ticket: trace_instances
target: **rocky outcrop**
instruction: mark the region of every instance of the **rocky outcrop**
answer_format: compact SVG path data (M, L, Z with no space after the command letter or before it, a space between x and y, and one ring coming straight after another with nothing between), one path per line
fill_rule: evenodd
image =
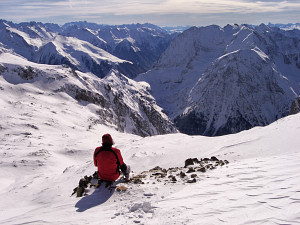
M27 80L32 80L38 76L37 72L30 66L29 66L25 68L19 68L18 73L18 74L22 79Z
M292 103L290 111L290 114L288 115L293 115L299 113L300 111L300 97L297 97Z
M134 185L139 185L148 184L155 185L156 183L173 184L183 184L185 183L190 184L194 183L199 182L203 179L203 173L207 173L210 171L229 164L228 160L219 160L217 157L213 156L210 158L203 158L199 159L195 158L190 158L185 160L185 167L177 167L165 169L157 166L149 170L143 172L139 174L131 174L131 176L128 180L124 179L122 174L116 183L125 183L127 186L131 184ZM78 186L74 188L72 196L76 193L77 197L81 197L87 195L87 190L91 188L98 188L103 185L112 192L113 190L117 190L119 192L125 192L128 188L123 185L114 186L114 182L108 181L104 181L98 178L97 171L91 176L84 176L84 178L80 179Z

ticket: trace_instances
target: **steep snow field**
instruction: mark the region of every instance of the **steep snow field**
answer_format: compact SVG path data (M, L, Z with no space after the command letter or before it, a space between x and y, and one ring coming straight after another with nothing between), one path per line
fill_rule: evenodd
M182 134L163 135L143 138L131 134L121 133L102 125L96 125L89 129L88 118L93 116L88 107L83 107L70 97L64 94L47 95L28 83L22 84L9 84L1 75L0 80L1 105L0 140L0 171L0 224L7 224L300 224L300 139L300 114L284 118L266 127L258 127L237 134L217 137L190 136ZM183 166L186 158L193 157L201 158L215 156L221 159L227 159L230 163L222 167L198 174L197 183L189 184L182 182L172 183L158 182L150 178L143 184L122 184L128 187L128 191L111 193L102 187L94 192L90 190L90 195L79 199L71 195L73 189L84 175L91 175L96 169L93 164L92 159L93 149L101 144L101 136L105 133L111 133L116 143L116 147L121 149L125 162L129 164L135 174L159 166L165 168Z

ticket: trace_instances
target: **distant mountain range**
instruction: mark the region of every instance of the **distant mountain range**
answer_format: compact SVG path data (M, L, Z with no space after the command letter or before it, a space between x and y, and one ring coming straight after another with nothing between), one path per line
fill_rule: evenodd
M296 23L280 24L275 24L269 23L268 26L273 27L277 27L281 29L287 30L291 30L296 29L300 30L300 23Z
M176 34L171 35L163 29L151 24L136 24L115 26L99 25L93 23L81 22L76 22L68 23L62 26L46 23L46 24L34 22L17 24L0 19L0 42L4 48L9 49L33 62L45 64L59 65L64 64L69 66L73 69L79 70L83 72L91 72L102 78L113 68L132 78L138 74L147 71L167 47L171 40Z
M2 59L0 74L5 77L21 75L22 83L27 82L22 75L29 76L30 83L34 86L39 76L35 71L41 71L47 78L40 81L45 88L54 73L63 77L68 74L63 86L56 84L56 91L66 93L78 101L96 105L96 122L110 124L117 129L143 136L167 133L180 131L184 133L212 136L234 133L257 126L264 126L288 114L292 101L300 94L300 31L297 24L274 24L256 26L250 25L228 25L224 27L213 25L205 27L170 27L164 29L151 24L136 24L112 26L83 22L73 22L60 26L56 24L31 22L18 24L0 19L0 55ZM59 65L58 69L52 69L40 64ZM73 85L78 82L85 86ZM92 79L93 83L85 82Z

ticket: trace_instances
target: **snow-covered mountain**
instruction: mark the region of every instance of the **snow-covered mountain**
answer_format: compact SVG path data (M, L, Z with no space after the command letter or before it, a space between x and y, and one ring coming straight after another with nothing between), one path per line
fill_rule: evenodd
M280 24L276 24L268 23L268 26L273 27L277 27L284 30L291 30L296 29L300 30L300 23L296 23Z
M33 57L33 61L45 64L56 65L60 65L64 64L69 66L73 69L79 70L83 72L91 72L99 77L103 77L113 68L117 69L121 67L126 64L132 64L131 62L125 61L118 58L114 56L100 48L96 47L88 42L82 41L72 37L67 37L58 35L52 40L43 46L38 49L35 53Z
M192 26L163 26L162 28L170 33L180 33L190 28Z
M171 40L176 35L169 35L166 30L151 24L133 24L113 26L91 24L82 22L84 23L69 23L63 26L64 30L62 34L68 36L76 37L76 38L87 41L107 51L121 59L133 62L137 67L137 72L144 72L148 70L166 48Z
M149 69L159 56L167 47L173 35L169 35L166 31L156 26L149 24L137 24L117 26L113 26L92 24L84 22L70 23L60 26L53 24L45 24L33 22L17 24L0 19L0 44L4 47L11 50L33 62L58 65L63 64L69 65L72 68L85 72L89 71L100 77L104 77L112 68L116 69L129 77L135 77L136 75Z
M120 131L146 136L153 135L176 132L176 130L166 115L162 113L160 108L156 105L155 99L149 93L147 83L138 83L128 78L113 69L102 80L91 73L84 73L60 66L43 65L30 62L23 58L9 53L3 53L0 55L1 95L4 106L3 115L10 115L14 117L21 116L20 120L26 120L28 124L35 124L35 119L45 115L38 115L39 110L35 108L49 109L49 112L46 126L55 127L61 118L57 118L57 114L61 115L71 113L78 116L83 116L86 123L84 129L90 129L96 124L104 124ZM9 112L13 107L22 108L25 112L20 115L14 115ZM75 104L78 111L69 112L68 106ZM7 123L3 128L10 125L15 122L6 119Z
M300 56L300 35L299 30L284 31L276 27L272 28L263 24L254 28L244 25L228 25L223 28L217 26L199 27L193 27L179 35L173 40L152 69L146 73L139 75L135 80L146 81L150 84L152 92L158 103L176 124L180 131L190 134L219 135L238 132L256 126L263 126L289 114L291 103L300 94Z

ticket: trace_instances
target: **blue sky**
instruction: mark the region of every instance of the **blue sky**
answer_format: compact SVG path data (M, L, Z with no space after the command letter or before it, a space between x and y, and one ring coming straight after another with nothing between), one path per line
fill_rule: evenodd
M61 24L72 21L83 21L94 22L100 24L111 24L138 23L149 22L161 26L194 25L199 26L212 24L223 25L234 23L243 24L241 23L255 24L266 23L270 22L275 23L293 23L300 22L300 0L283 1L279 0L263 0L259 1L247 0L100 0L4 0L0 0L0 18L16 22L36 21L43 22L49 22Z

